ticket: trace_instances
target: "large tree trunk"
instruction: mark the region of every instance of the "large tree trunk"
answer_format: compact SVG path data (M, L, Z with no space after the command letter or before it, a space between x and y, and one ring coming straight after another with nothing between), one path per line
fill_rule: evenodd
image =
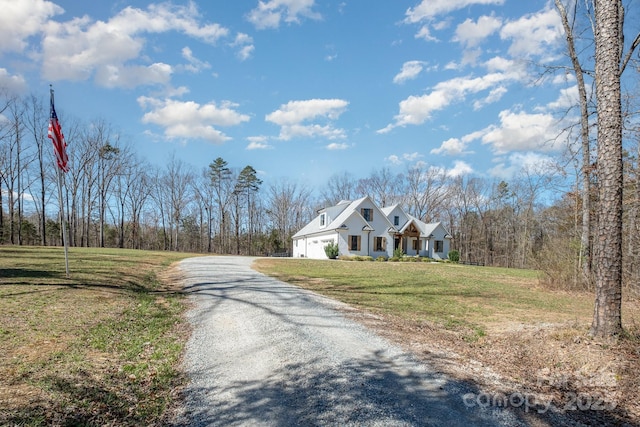
M619 335L622 330L621 314L622 280L622 193L623 185L621 96L620 79L620 63L622 47L622 36L621 32L623 12L620 0L595 0L596 28L596 88L598 119L598 153L597 168L599 188L599 212L595 243L595 267L596 295L594 315L591 331L592 335L599 337L613 337Z

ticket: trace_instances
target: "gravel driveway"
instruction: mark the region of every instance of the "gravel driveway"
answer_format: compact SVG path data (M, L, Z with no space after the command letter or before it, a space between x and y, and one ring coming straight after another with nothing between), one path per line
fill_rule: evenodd
M239 257L200 257L183 260L179 266L186 274L185 288L195 305L187 314L194 329L186 350L184 367L191 381L186 391L186 406L175 424L189 426L221 425L297 426L301 425L380 426L509 426L526 425L511 412L498 408L468 407L463 400L463 394L479 391L439 374L359 324L344 317L338 309L340 303L276 280L250 269L253 258Z

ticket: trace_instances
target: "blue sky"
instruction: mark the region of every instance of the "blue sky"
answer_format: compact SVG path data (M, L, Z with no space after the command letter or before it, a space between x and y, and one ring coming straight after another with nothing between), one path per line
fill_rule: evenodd
M142 157L160 167L173 155L199 171L219 156L235 167L253 166L265 181L285 178L318 188L334 173L348 172L361 179L383 166L398 174L417 161L446 170L451 176L470 175L509 180L526 168L539 168L549 160L561 157L569 135L560 132L575 115L563 115L576 98L575 79L564 71L542 77L529 64L564 64L564 41L560 23L552 2L512 0L399 0L379 2L336 0L141 1L0 0L0 85L20 93L48 96L49 83L55 85L57 110L64 130L66 115L87 121L102 119L114 126Z

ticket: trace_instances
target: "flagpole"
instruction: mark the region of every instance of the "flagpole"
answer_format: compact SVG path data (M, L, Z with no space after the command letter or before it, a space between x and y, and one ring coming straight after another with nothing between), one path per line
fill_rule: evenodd
M66 277L70 279L68 256L68 247L67 224L64 208L63 193L62 189L63 185L63 177L60 169L57 169L60 210L61 219L63 236L64 251L65 259Z

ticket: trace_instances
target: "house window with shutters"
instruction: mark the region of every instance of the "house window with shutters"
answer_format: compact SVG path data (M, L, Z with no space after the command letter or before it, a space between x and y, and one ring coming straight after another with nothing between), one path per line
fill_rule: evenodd
M436 253L440 253L444 252L444 248L443 241L439 240L436 240L434 243L434 250Z
M361 236L355 235L350 235L349 238L349 251L360 251Z
M366 221L372 221L373 219L373 209L369 208L361 208L361 214Z
M386 251L386 238L384 237L375 237L375 251Z
M413 245L413 250L418 251L420 250L420 240L418 239L414 239L413 242L412 247Z

